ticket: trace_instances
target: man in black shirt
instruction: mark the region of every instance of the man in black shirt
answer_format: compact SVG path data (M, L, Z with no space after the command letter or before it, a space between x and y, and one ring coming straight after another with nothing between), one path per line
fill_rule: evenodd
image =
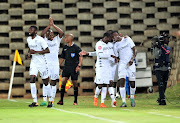
M78 88L78 84L77 82L80 69L80 68L82 64L83 56L82 58L79 54L81 51L80 46L79 48L76 44L75 45L73 41L74 37L73 34L69 34L65 35L65 42L68 44L64 46L62 52L61 57L59 63L60 61L60 66L61 66L65 59L65 63L62 74L62 79L61 96L61 100L56 104L63 105L63 100L65 89L65 85L70 76L74 87L74 95L75 99L74 100L74 104L72 105L77 105Z

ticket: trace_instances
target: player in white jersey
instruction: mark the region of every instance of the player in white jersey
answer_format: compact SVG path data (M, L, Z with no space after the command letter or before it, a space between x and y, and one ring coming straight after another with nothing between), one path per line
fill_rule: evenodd
M114 48L109 46L108 42L111 40L111 36L110 33L105 33L103 37L103 39L99 40L96 44L96 52L90 52L88 53L84 51L79 54L82 55L93 55L93 56L97 55L96 68L96 73L95 82L97 86L95 92L94 101L94 105L97 106L98 104L98 96L101 90L102 90L101 95L101 102L100 107L107 107L104 105L105 97L106 99L107 85L109 85L110 86L108 90L111 98L112 100L112 104L111 102L112 107L116 107L116 101L114 95L114 91L112 85L112 73L111 68L109 71L109 69L111 66L112 62L116 62L115 61L114 53L110 52L111 48Z
M60 80L59 79L59 59L58 57L60 45L63 35L63 31L58 27L54 24L53 20L50 16L49 20L49 24L43 31L41 35L44 38L48 45L50 52L51 53L46 54L48 66L49 72L49 76L51 80L51 88L50 85L47 85L47 86L43 84L43 102L39 105L43 106L47 105L47 88L49 88L49 86L52 90L52 98L54 99L56 94L56 81ZM54 36L54 32L49 28L52 27L58 31L56 32L60 33L56 36ZM54 100L52 101L54 102Z
M37 27L35 26L31 26L29 29L29 37L27 38L28 48L29 46L29 51L27 57L30 58L32 56L30 64L30 82L31 92L33 100L33 103L28 106L31 107L35 107L39 105L37 101L37 91L35 82L38 72L39 72L44 84L48 85L48 79L49 73L48 75L47 60L45 54L50 52L48 46L46 42L43 38L38 35L37 34ZM51 92L50 90L48 91L49 95L49 100L52 104L52 99ZM48 107L52 107L52 105L48 105Z
M126 76L129 77L129 81L131 86L130 91L131 97L130 95L131 101L131 106L134 107L135 107L134 94L135 96L135 77L136 69L134 61L135 58L137 53L136 52L135 45L131 38L129 37L125 38L120 36L118 32L115 31L113 34L113 40L117 41L114 47L114 50L116 57L120 57L119 58L118 75L119 79L117 86L119 87L121 96L123 102L121 106L122 107L127 107L126 102L126 97L125 84L125 80Z

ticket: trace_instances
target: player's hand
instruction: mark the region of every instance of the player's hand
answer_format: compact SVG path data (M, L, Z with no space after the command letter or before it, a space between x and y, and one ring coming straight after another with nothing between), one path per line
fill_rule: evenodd
M116 56L115 61L116 64L117 62L118 64L119 60Z
M87 55L89 54L85 51L83 49L79 54L80 56Z
M130 60L129 62L129 66L131 66L133 64L133 60Z
M80 71L80 66L77 66L76 69L76 73Z
M122 36L125 38L130 37L127 35Z
M49 20L49 24L51 27L54 23L53 19L50 17Z
M31 59L31 56L29 52L25 57L28 61L29 60Z
M36 52L36 51L31 49L29 52L31 54L35 54Z

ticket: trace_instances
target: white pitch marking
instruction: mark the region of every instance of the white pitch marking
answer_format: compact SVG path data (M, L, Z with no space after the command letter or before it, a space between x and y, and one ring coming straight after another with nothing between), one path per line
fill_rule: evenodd
M110 122L119 123L123 123L125 122L113 120L100 117L98 117L91 115L83 113L73 112L60 109L56 108L51 108L53 109L64 112L74 114L78 114L79 115L88 117L94 119L106 121Z
M156 115L168 117L180 119L180 117L169 115L161 114L153 112L148 112L148 113Z
M10 99L9 100L9 101L16 102L18 101Z

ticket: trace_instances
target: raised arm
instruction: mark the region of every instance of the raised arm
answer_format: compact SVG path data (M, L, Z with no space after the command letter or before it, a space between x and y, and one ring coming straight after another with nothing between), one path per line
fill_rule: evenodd
M52 24L52 28L53 27L58 31L59 35L59 36L61 39L64 33L59 27L55 25L53 20L50 16L49 21L50 19L50 24Z

